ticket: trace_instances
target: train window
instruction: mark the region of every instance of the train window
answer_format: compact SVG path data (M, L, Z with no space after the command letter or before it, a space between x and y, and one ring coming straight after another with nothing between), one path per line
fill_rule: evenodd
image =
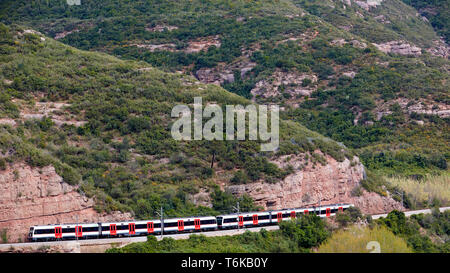
M36 229L35 232L35 234L50 234L54 233L54 229Z
M169 223L164 222L164 227L168 227L166 228L170 227L174 227L178 226L178 222L167 222Z
M212 219L208 220L201 220L200 223L201 225L208 224L216 224L216 220L215 219Z
M237 221L236 218L225 218L224 221L224 223L232 223Z
M145 224L136 224L135 227L137 229L146 229L147 227L147 223L143 223Z
M128 230L129 228L127 224L121 224L115 228L117 228L117 230Z
M99 230L98 226L94 226L96 227L82 227L82 231L85 232L95 232Z

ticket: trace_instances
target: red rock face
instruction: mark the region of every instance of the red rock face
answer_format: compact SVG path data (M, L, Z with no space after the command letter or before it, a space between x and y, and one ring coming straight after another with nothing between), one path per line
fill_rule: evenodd
M62 178L56 173L53 166L49 166L41 168L33 168L23 163L16 163L4 170L0 171L0 231L7 229L8 242L16 242L20 240L24 241L30 227L34 225L68 223L97 222L115 220L119 221L133 218L130 214L117 212L110 215L100 214L93 209L94 201L82 195L76 191L76 188L64 182Z
M259 182L250 184L226 186L226 189L236 195L247 194L254 199L256 204L266 209L279 209L318 205L320 200L321 205L340 203L352 203L361 209L363 213L370 214L382 213L396 209L402 209L400 203L388 197L383 197L375 193L371 193L364 190L361 196L352 196L352 190L359 186L365 175L364 166L359 162L359 158L354 157L352 161L346 159L341 163L329 156L324 156L328 163L324 166L319 163L315 165L310 162L306 163L306 161L300 157L294 155L290 156L283 156L273 162L282 167L288 164L293 165L295 172L286 177L283 181L273 184Z

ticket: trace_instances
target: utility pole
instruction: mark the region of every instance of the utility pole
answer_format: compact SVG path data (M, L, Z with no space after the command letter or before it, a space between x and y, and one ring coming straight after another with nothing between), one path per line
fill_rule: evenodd
M161 239L163 238L164 224L163 208L161 205L160 212L156 212L156 214L160 216L161 234Z
M78 215L76 215L76 220L75 235L77 242L78 240Z
M404 206L404 191L398 192L400 191L395 191L395 193L401 195L401 204L403 208Z
M238 230L239 228L239 217L240 207L239 202L238 200L236 207L233 207L233 209L237 211L238 217L237 221L238 219Z
M210 169L211 168L212 169L214 165L215 155L215 150L213 150L212 158L211 163Z
M321 197L322 199L321 194L319 191L319 203L318 201L319 207L319 217L321 214Z

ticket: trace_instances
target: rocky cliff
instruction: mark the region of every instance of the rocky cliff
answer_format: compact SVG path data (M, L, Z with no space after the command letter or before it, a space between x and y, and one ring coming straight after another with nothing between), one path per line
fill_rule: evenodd
M320 200L320 205L339 203L352 203L361 209L363 213L370 214L381 213L397 209L402 210L401 204L388 197L383 197L377 194L360 189L360 194L355 195L355 189L360 188L360 183L364 178L365 174L364 167L360 162L358 157L354 157L351 162L348 158L340 162L329 156L322 155L327 159L327 165L314 164L310 161L306 162L304 158L294 155L282 157L273 162L282 167L288 164L295 168L295 172L289 175L281 182L274 184L264 183L260 182L256 183L239 185L228 185L224 187L229 191L239 196L246 193L254 199L256 204L268 209L276 209L318 205Z
M34 168L22 163L16 163L9 166L4 170L0 170L0 231L5 232L8 238L8 242L24 241L28 232L30 226L44 224L95 222L114 220L124 220L132 218L130 214L116 212L109 215L97 213L94 209L94 201L78 193L76 188L64 182L62 178L56 173L54 167L50 166L39 168Z

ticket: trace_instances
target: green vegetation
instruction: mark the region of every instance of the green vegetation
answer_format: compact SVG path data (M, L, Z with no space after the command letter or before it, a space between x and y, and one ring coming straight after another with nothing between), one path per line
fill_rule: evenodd
M448 173L444 173L440 175L428 175L422 178L416 179L400 177L391 177L387 179L391 185L400 189L404 192L412 206L416 208L434 206L448 206L450 202L450 189L449 185L450 181L450 177Z
M431 41L438 38L431 25L426 22L416 15L417 10L403 3L404 2L408 4L408 0L395 0L385 1L376 7L372 7L368 11L361 7L355 3L350 6L330 0L292 0L296 5L303 8L312 14L320 17L333 25L348 29L351 33L359 36L371 42L380 43L396 40L407 40L419 45L427 47L431 46Z
M449 238L450 232L449 226L450 220L450 211L446 211L441 213L437 210L434 210L432 214L425 214L414 215L409 218L406 218L403 212L393 211L385 218L381 218L376 221L381 225L385 226L396 235L405 239L409 247L413 249L414 252L423 252L427 253L434 252L441 252L448 253L450 250L450 242Z
M439 108L439 104L448 104L449 75L445 68L449 61L424 54L419 57L380 54L369 42L380 43L396 40L404 40L428 49L438 38L431 25L416 15L416 10L407 4L420 8L441 6L443 1L389 1L367 11L357 5L348 6L332 1L298 0L260 1L228 1L222 0L200 1L148 1L144 0L120 2L108 0L99 5L94 1L85 0L81 6L68 6L61 0L31 2L25 1L3 1L0 21L8 23L19 22L33 27L53 37L64 32L68 34L59 40L77 48L103 51L126 59L141 60L167 71L180 71L194 76L201 68L214 68L224 65L233 71L235 81L222 83L222 87L245 98L252 98L251 91L258 82L269 79L273 72L314 74L319 78L317 84L305 81L300 85L312 87L314 92L310 96L294 95L281 91L282 95L268 98L256 97L258 103L277 103L286 108L282 118L299 122L312 130L343 143L358 154L367 168L389 175L418 176L445 171L450 154L448 141L449 125L448 118L416 113L396 104L390 106L387 113L379 113L381 105L394 100L408 100L408 107L413 104L430 103ZM157 151L168 152L178 149L175 143L168 142L164 133L149 134L148 130L160 132L160 127L141 124L145 118L125 120L126 110L108 105L98 105L96 110L112 109L102 116L106 128L116 129L125 135L128 131L139 133L135 145L139 150L151 155ZM221 44L198 52L188 51L190 43L202 40L216 41ZM18 111L6 93L0 99L5 102L0 111L5 116L18 116ZM259 179L260 174L241 172L233 179L233 183L247 183ZM100 81L110 87L117 85L117 76L103 75ZM79 90L91 90L90 86L73 86L67 83L63 88L76 95ZM134 95L156 99L153 87L141 90ZM82 71L92 78L103 73L88 65ZM129 94L141 88L128 83L117 87ZM443 30L447 24L444 7L436 17ZM251 62L255 64L251 71L243 75L238 66ZM140 44L163 45L162 49L156 50L135 46ZM42 77L33 81L33 87L38 90L44 82ZM266 180L278 180L282 173L267 176ZM355 71L354 79L341 74L345 71ZM100 130L89 126L77 130L85 132ZM345 39L345 44L338 46L332 42L338 39ZM117 72L130 74L128 68L122 67ZM342 157L341 151L334 149L334 157ZM166 92L158 102L165 96L177 96L177 93ZM171 106L167 104L155 106L158 110ZM354 46L352 40L367 46ZM298 107L293 108L290 101L298 102ZM163 26L160 32L152 29ZM123 151L120 157L127 157ZM232 160L232 164L242 165Z
M194 83L193 79L184 75L168 74L152 68L148 68L148 64L120 60L104 54L81 51L33 33L26 33L21 27L0 25L1 38L9 53L0 55L0 88L8 97L8 102L30 111L37 107L36 102L50 106L55 102L65 102L64 111L55 111L41 118L22 120L17 118L15 113L3 112L6 117L16 118L17 126L4 125L0 140L3 153L12 152L5 159L9 164L23 159L31 165L40 167L52 164L64 180L72 184L80 184L80 188L87 196L96 198L96 208L100 211L122 210L134 212L137 218L151 218L162 205L169 216L190 215L209 215L228 211L237 198L216 192L214 188L215 171L220 170L233 175L238 168L248 181L233 180L233 184L259 180L275 183L293 171L290 167L283 169L270 162L274 153L260 153L260 143L253 141L205 141L177 142L172 139L170 130L173 120L169 116L173 106L179 104L192 104L194 96L202 96L205 104L212 101L222 104L250 104L247 100L214 86ZM294 122L280 121L280 150L278 154L309 153L319 149L340 161L353 155L350 151ZM194 205L190 199L201 190L210 193L213 209ZM67 124L57 125L53 120L73 120L83 122L78 126ZM250 199L243 197L249 208L254 208ZM213 169L211 163L213 153L215 157Z
M333 234L333 236L318 248L317 253L368 253L372 251L377 251L368 243L374 241L380 243L379 253L411 253L411 250L403 239L396 236L385 227L373 227L375 228L351 226L351 228L344 230L340 230Z
M445 0L402 0L403 2L416 8L423 15L427 18L439 34L443 36L448 44L450 41L450 9L449 2Z

